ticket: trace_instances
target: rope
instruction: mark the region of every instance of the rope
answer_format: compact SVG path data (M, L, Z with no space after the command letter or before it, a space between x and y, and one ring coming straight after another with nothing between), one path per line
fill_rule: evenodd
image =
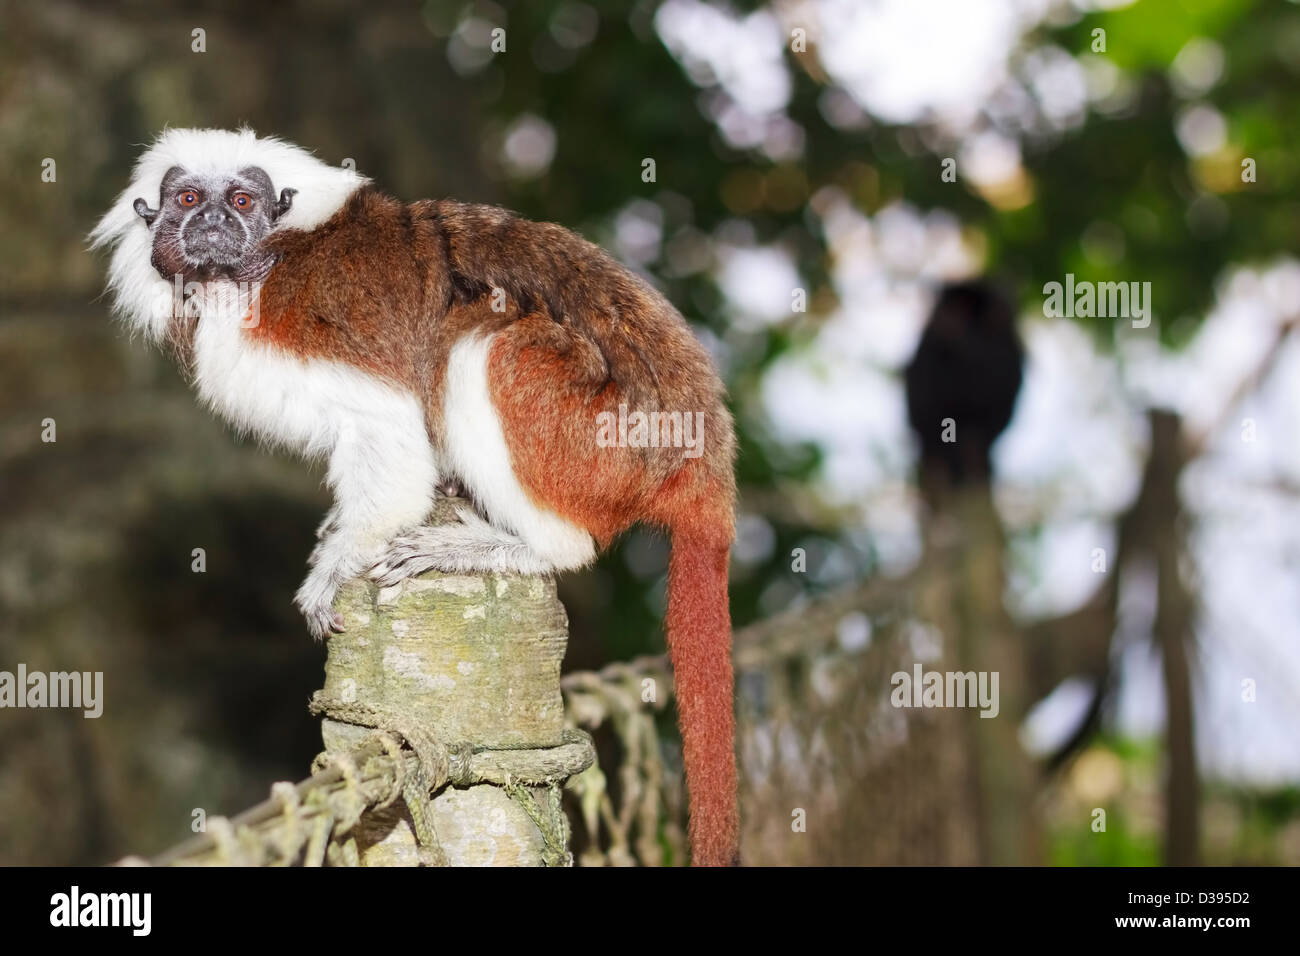
M301 804L297 788L289 782L282 781L272 784L271 791L272 798L279 801L283 809L284 830L280 842L280 850L283 863L286 865L296 858L301 847L301 829L298 816Z
M403 794L406 781L406 770L405 759L402 753L402 744L389 733L381 731L371 736L380 744L385 754L391 759L395 768L394 783L389 793L382 802L376 805L376 809L385 809L390 806Z
M506 793L518 803L543 836L542 860L547 867L572 866L573 860L571 853L567 850L567 821L562 812L558 783L551 781L547 786L548 796L546 809L539 807L535 796L526 784L511 778L505 785Z
M323 865L328 841L334 822L332 816L323 813L316 821L308 844L303 866L310 867L319 867Z
M368 806L360 791L356 762L350 754L326 751L317 756L313 762L313 773L318 773L330 767L337 767L343 776L343 810L336 816L334 831L341 834L350 832Z
M383 733L395 734L403 739L416 754L431 789L437 789L452 778L451 757L447 748L403 715L389 713L372 706L353 701L347 701L316 691L308 704L312 715L323 716L352 725L372 728Z
M215 842L219 863L224 866L238 866L243 865L243 855L233 828L229 820L224 817L217 816L207 819L206 829Z

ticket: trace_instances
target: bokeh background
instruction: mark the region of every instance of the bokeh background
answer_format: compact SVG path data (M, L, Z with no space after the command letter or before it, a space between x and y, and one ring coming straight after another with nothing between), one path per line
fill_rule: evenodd
M581 231L662 288L708 344L726 378L741 440L732 615L759 639L832 614L833 656L804 651L782 670L785 705L744 726L747 858L762 862L1300 863L1300 299L1300 5L1282 0L888 0L419 2L104 2L0 0L0 669L104 671L106 701L98 721L65 711L0 710L0 863L93 863L158 851L188 835L192 808L231 813L262 798L270 780L302 777L320 739L305 707L324 660L289 604L326 501L319 472L235 438L197 406L167 359L128 341L100 298L105 261L86 252L84 236L123 185L139 150L164 126L253 126L357 167L395 195L492 202ZM988 273L1015 292L1028 365L1014 420L995 448L994 532L968 537L962 557L934 564L901 381L939 282ZM1004 624L994 652L1018 656L996 740L951 736L959 769L877 729L892 667L848 669L867 696L845 708L826 665L891 640L902 669L961 643L965 617L938 612L919 581L948 581L972 567ZM593 569L561 583L574 631L566 668L580 670L660 650L666 543L650 531L631 533ZM1152 283L1153 322L1046 316L1042 286L1065 278ZM1009 857L989 848L999 792L1031 833ZM867 587L904 610L888 632L845 596ZM830 801L800 790L801 761L818 762L840 789ZM905 808L933 804L962 810L911 830ZM759 714L769 686L742 678L742 705ZM792 808L812 808L805 833L791 833ZM907 766L876 759L888 740ZM191 571L193 548L206 549L206 572Z

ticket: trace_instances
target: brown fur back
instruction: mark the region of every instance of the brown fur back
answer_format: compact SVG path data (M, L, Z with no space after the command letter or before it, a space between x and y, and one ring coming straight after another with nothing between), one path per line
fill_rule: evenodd
M734 437L719 378L682 317L657 291L597 247L560 226L526 221L499 208L446 201L422 201L407 205L369 188L358 190L335 216L310 232L287 230L266 240L279 258L262 288L259 323L248 335L299 355L347 362L408 389L425 399L431 436L440 445L443 378L450 348L467 333L511 330L506 349L545 356L566 394L589 399L567 419L549 421L576 448L585 442L595 449L595 413L625 403L630 410L705 414L704 455L693 464L725 487L730 507ZM672 477L683 465L681 449L629 449L642 460L651 488ZM504 291L504 312L492 309L497 288ZM506 382L504 390L529 391L524 382Z

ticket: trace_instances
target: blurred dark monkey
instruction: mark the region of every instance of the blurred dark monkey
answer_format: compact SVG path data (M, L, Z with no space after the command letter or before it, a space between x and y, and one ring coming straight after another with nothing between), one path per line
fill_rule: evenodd
M919 476L923 494L933 507L942 490L987 483L991 476L990 446L1010 421L1021 382L1024 351L1015 327L1015 307L1009 295L985 278L947 284L941 289L915 353L904 373L909 421L920 442Z

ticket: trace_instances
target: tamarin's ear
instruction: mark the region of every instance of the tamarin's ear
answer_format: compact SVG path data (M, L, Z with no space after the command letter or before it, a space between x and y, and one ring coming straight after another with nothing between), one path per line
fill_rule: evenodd
M144 220L147 226L151 226L158 214L159 210L150 208L147 203L143 198L137 198L133 204L133 208L138 215Z
M271 212L271 220L274 222L290 210L292 203L292 198L298 190L291 188L284 188L281 192L279 200L273 204Z

